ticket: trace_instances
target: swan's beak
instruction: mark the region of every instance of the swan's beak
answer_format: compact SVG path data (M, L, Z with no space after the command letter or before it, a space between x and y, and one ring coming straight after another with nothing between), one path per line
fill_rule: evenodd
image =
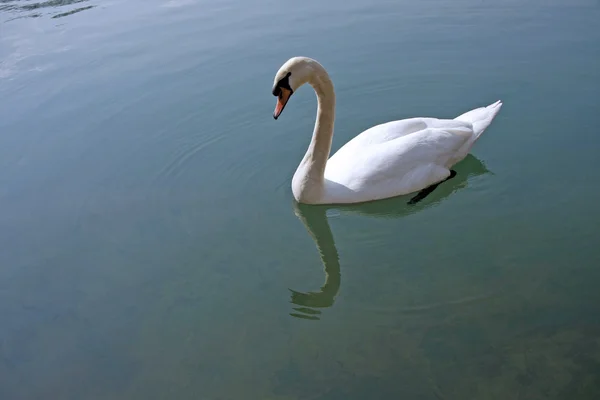
M280 91L278 96L277 97L277 101L273 116L276 121L280 115L285 107L292 93L292 91L288 89L284 88L280 88Z

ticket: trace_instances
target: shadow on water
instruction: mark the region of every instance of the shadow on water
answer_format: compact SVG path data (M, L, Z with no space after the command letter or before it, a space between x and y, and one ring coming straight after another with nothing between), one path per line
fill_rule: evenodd
M458 173L454 178L439 185L432 193L422 200L414 204L408 204L411 195L392 198L373 202L350 205L334 205L314 206L301 204L294 202L294 211L314 241L319 252L325 273L325 282L319 291L304 293L291 289L291 303L300 306L294 308L295 312L291 313L293 317L311 320L319 320L321 313L319 309L331 307L334 303L341 285L341 273L338 253L333 235L327 219L327 211L333 209L346 213L381 218L398 219L424 210L440 203L458 191L467 187L470 178L491 173L484 164L470 153L469 155L453 169Z
M5 12L15 16L6 21L10 21L25 18L37 18L46 15L52 15L52 18L59 18L67 16L96 7L95 5L91 5L69 9L67 7L77 4L87 2L90 0L53 0L38 2L28 2L17 0L0 0L0 12ZM44 15L43 10L51 10Z

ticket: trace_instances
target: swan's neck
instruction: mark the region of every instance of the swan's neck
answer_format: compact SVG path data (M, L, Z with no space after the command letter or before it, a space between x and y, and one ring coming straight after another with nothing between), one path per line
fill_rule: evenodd
M334 128L335 112L335 94L333 84L326 71L322 70L312 78L308 82L316 92L318 103L317 114L312 139L305 155L295 173L292 182L292 191L297 201L305 203L318 203L324 194L324 174L331 147Z

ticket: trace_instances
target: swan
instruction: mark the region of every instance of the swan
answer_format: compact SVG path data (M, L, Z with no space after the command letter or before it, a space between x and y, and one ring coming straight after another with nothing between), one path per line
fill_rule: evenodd
M317 97L318 108L311 142L292 179L292 194L298 203L311 204L344 204L368 202L412 193L431 187L451 178L456 174L450 168L466 157L475 142L489 125L501 109L502 102L498 101L488 106L471 110L453 119L443 119L420 117L397 120L373 126L354 137L329 158L334 130L335 110L335 93L333 83L325 68L317 61L308 57L292 57L282 65L275 75L272 93L277 99L273 117L277 120L291 97L301 86L307 83L313 87Z

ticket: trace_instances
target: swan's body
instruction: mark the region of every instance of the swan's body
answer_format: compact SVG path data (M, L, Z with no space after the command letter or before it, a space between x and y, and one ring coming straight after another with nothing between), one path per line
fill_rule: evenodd
M299 203L318 204L332 204L355 203L382 199L412 193L443 181L451 175L450 168L466 157L475 142L490 124L503 104L499 101L488 106L472 110L453 119L411 118L384 123L368 129L352 139L329 158L335 118L335 95L333 85L325 69L317 61L303 57L294 57L284 64L276 75L273 93L279 97L274 117L279 117L292 93L304 83L309 83L315 90L318 100L317 117L311 143L292 180L292 190L295 198Z

